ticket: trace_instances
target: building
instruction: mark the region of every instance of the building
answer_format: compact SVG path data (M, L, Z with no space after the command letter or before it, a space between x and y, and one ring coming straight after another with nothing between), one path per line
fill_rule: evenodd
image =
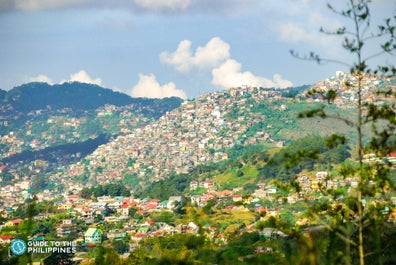
M115 229L116 230L112 230L107 233L107 238L111 240L123 240L127 237L127 233L126 232L121 230Z
M102 242L103 232L100 230L96 228L89 228L84 234L84 239L85 243L90 244L98 244Z

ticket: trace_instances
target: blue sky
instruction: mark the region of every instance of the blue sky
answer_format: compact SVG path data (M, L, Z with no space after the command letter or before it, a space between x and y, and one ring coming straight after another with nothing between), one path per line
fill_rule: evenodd
M341 47L339 39L319 33L319 27L324 26L332 29L347 23L326 8L327 1L309 0L100 0L0 0L0 88L8 90L15 86L32 81L44 81L52 84L73 81L95 83L133 96L154 97L179 96L186 98L198 97L204 93L220 90L235 86L248 85L271 87L287 87L314 83L332 75L338 70L349 70L342 65L330 64L322 66L293 58L289 52L290 48L304 54L313 50L325 57L351 60ZM371 11L374 22L390 16L396 7L393 0L374 0ZM346 0L335 0L334 6L345 7Z

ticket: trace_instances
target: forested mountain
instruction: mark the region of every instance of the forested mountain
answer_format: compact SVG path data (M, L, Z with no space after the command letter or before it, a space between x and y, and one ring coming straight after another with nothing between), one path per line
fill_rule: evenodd
M67 181L71 178L86 178L87 184L105 183L115 179L124 183L134 189L140 189L150 183L166 179L176 174L188 174L196 167L233 159L243 154L244 150L256 146L260 149L265 150L282 147L300 138L311 135L328 136L336 130L346 135L351 132L351 128L341 121L317 118L313 119L297 119L298 113L305 109L311 109L321 106L321 102L309 102L305 100L283 97L289 91L283 90L256 88L236 88L225 91L214 92L186 102L179 107L146 126L132 131L128 134L119 136L112 141L100 147L82 161L70 167L63 176L63 180ZM336 115L340 114L355 115L355 109L346 103L341 106L330 106L329 110Z
M173 108L177 106L181 103L181 99L167 99L163 100L143 98L133 98L125 94L101 87L97 85L77 82L66 82L62 84L51 85L44 83L33 82L16 87L5 93L3 97L0 92L1 105L6 104L10 104L15 111L26 113L38 110L60 110L66 108L75 111L94 110L105 105L123 106L133 104L142 107L150 105L153 109L156 117L160 116L163 111L161 108Z
M0 89L0 100L1 102L4 98L7 92L4 90Z
M44 92L43 101L47 101L48 108L42 103L29 103L24 88L7 93L2 105L0 178L6 198L3 203L5 210L24 199L38 198L40 207L50 201L54 212L64 215L69 204L73 204L74 210L67 210L68 215L82 219L80 232L93 222L109 233L114 229L113 219L117 218L117 227L127 220L133 219L136 226L128 228L132 244L136 237L147 253L151 253L152 241L163 250L176 248L178 254L187 242L199 257L210 250L214 254L211 261L228 260L233 261L241 257L252 259L254 265L266 259L271 265L276 244L290 244L288 240L293 239L293 230L282 228L298 225L297 229L310 229L319 225L306 215L307 203L320 208L337 198L342 199L350 193L356 182L356 177L345 177L337 172L355 165L356 135L350 125L338 117L356 117L355 91L351 90L341 93L330 105L322 95L311 99L305 95L309 86L282 90L256 87L239 87L207 94L182 102L176 98L158 100L130 99L136 103L122 105L125 95L110 96L112 104L89 103L87 98L102 100L103 89L95 87L85 95L84 107L53 102L45 98L53 92ZM99 198L116 202L91 218L77 211L91 208ZM161 236L150 236L159 231L160 224L172 227L182 227L180 234L170 236L169 232L159 232ZM323 89L327 86L339 88L342 83L339 76L313 86ZM325 109L328 117L299 118L300 114ZM369 84L362 89L366 103L377 96ZM142 231L140 224L146 220L154 221L155 230ZM14 217L26 218L26 203L15 211ZM39 224L34 231L49 233L56 230ZM192 235L184 233L185 223L195 227ZM386 106L387 97L377 97L376 102ZM77 90L70 90L70 98L66 89L65 96L72 100ZM322 192L328 192L326 188L333 188L336 193L323 196ZM169 247L166 243L176 240L182 245ZM208 243L205 247L196 246L197 241ZM25 112L21 102L30 105ZM123 242L115 240L110 245L118 249L116 242ZM143 233L148 236L145 241L139 237ZM387 87L394 86L394 82L387 81ZM298 241L291 241L297 250ZM136 252L132 252L131 259L136 258ZM18 191L9 192L13 186ZM361 127L367 132L372 128ZM281 232L273 233L278 227ZM38 213L44 209L35 209Z
M100 87L96 85L75 82L52 85L44 83L29 83L14 88L9 91L0 90L0 164L6 164L8 169L17 171L38 158L43 159L51 164L47 171L65 165L79 157L87 155L86 143L89 143L91 152L99 145L107 142L111 137L122 133L126 133L132 129L149 123L157 119L165 113L179 106L183 100L179 98L152 99L144 98L133 98L125 94ZM54 156L58 156L54 164Z
M74 178L88 180L87 184L107 182L109 177L115 178L132 187L141 188L154 181L165 179L176 174L186 174L198 166L207 164L236 159L247 148L254 146L266 150L287 145L294 140L308 136L327 136L336 131L349 137L353 146L354 137L349 126L339 119L298 119L298 114L304 110L315 109L326 103L324 98L306 99L304 95L308 86L280 90L253 87L237 88L205 94L196 99L192 99L181 104L182 100L177 98L157 99L135 99L123 94L93 85L77 83L67 83L52 86L44 83L31 83L17 87L6 93L2 104L0 122L2 137L0 145L3 161L11 171L20 169L39 158L48 162L46 173L57 168L59 161L80 161L61 173L64 182ZM326 108L334 115L354 116L356 112L353 103L354 91L348 91ZM98 137L100 135L108 135L101 141L94 141L98 144L97 149L90 148L92 154L86 152L75 145ZM317 87L339 87L346 75L338 75L315 85ZM364 91L366 98L371 99L373 83L392 85L391 81L372 78ZM46 158L46 154L62 157L56 161ZM23 163L7 163L7 161L15 161L23 157ZM268 169L266 174L271 175L272 170Z

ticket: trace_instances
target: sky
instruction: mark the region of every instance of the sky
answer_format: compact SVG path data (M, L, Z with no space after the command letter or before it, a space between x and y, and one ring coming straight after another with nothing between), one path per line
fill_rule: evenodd
M147 97L158 98L174 96L185 98L194 98L206 93L244 85L282 88L312 84L335 74L337 70L348 71L348 67L342 64L319 65L292 57L290 50L296 51L300 54L306 54L312 51L326 58L350 61L354 59L341 48L341 39L319 32L320 26L332 30L349 23L340 16L330 11L325 0L112 0L0 0L0 88L6 91L24 83L38 81L52 84L74 81L91 83L122 92L134 97ZM373 0L371 12L373 22L380 23L396 11L396 2L392 0ZM342 9L347 5L345 0L330 0L331 4ZM367 55L379 48L373 45L367 47ZM386 61L390 58L380 58Z

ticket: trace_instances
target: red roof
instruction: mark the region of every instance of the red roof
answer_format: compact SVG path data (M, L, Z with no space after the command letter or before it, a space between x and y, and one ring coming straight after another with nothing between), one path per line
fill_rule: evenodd
M156 224L152 221L145 221L141 224L146 225L154 226L152 225Z
M134 237L138 238L147 237L147 234L135 234Z
M255 208L255 211L258 212L262 212L267 211L267 208L265 207L261 207L263 206Z
M146 208L149 209L156 209L157 207L157 205L153 204L150 204L146 205Z
M14 238L13 237L12 235L2 235L1 237L0 235L0 239L4 241L6 240L10 240Z
M162 231L156 231L152 233L152 236L156 236L154 237L161 236L162 235Z

